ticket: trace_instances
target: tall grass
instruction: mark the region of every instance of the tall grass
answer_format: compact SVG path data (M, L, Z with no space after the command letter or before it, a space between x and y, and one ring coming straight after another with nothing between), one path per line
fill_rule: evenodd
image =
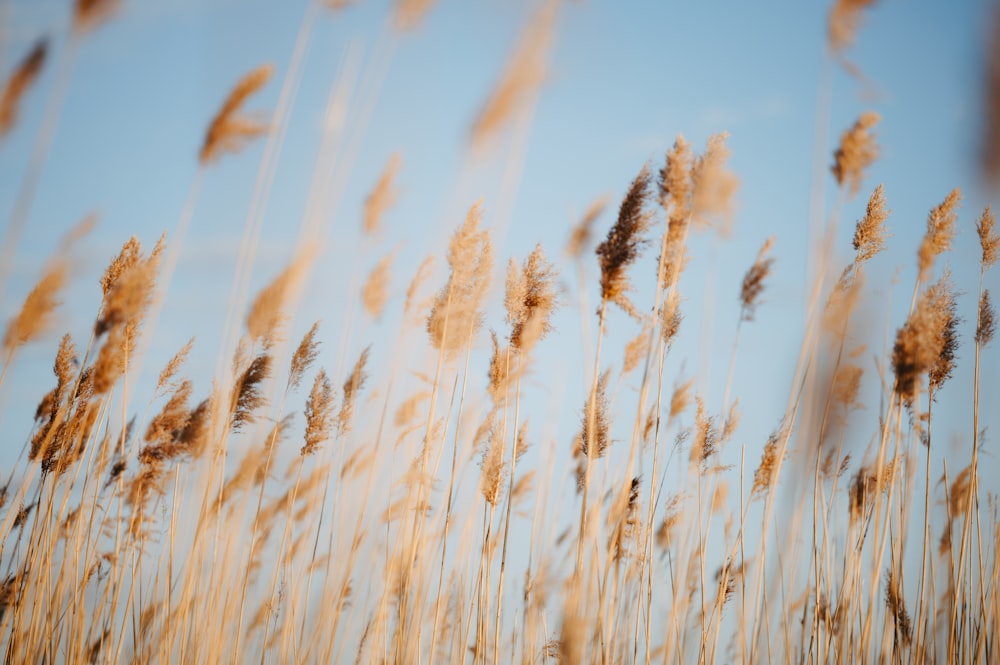
M617 213L609 224L599 199L568 234L568 245L509 258L501 288L488 207L470 202L437 260L448 269L433 282L428 258L403 292L395 260L406 249L382 246L383 215L406 200L396 186L404 161L394 154L364 200L362 255L378 262L369 275L332 294L341 329L312 322L293 347L297 307L319 257L314 220L304 222L295 258L245 306L244 297L279 144L270 143L255 186L212 387L197 389L186 362L196 341L183 344L153 382L142 380L143 340L154 334L206 167L238 155L248 143L283 131L318 4L306 13L273 124L240 110L275 72L266 65L241 78L206 127L191 195L175 228L150 247L131 237L99 278L100 300L87 340L64 335L54 353L55 386L40 398L33 420L2 422L9 441L25 441L0 490L0 630L6 662L354 662L358 663L995 662L1000 658L1000 527L995 497L981 488L982 412L998 398L980 370L995 361L995 312L988 287L1000 253L1000 236L988 207L971 224L954 188L928 214L907 316L885 321L887 340L880 352L869 349L872 310L886 294L867 284L870 263L893 251L891 195L866 177L879 155L876 112L864 111L825 156L838 197L825 234L834 239L840 210L863 191L871 194L852 236L853 259L842 267L828 239L809 249L813 270L798 348L767 351L795 363L783 409L767 441L746 441L740 433L740 412L758 408L759 394L732 394L745 356L762 353L741 337L749 327L772 330L767 296L787 254L765 228L741 283L730 284L734 337L711 355L730 358L721 402L671 357L680 338L700 335L685 322L684 276L694 236L726 237L738 178L728 164L727 134L714 134L700 151L680 135L658 164L636 164L632 182L619 184ZM473 125L470 147L479 150L534 103L560 7L546 2ZM89 221L69 233L4 331L0 391L20 390L5 379L24 346L46 340ZM18 103L46 62L41 41L16 68L0 99L0 136L16 129ZM830 57L857 71L843 56L868 2L837 2L830 16ZM583 385L568 386L539 367L580 338L588 340ZM967 444L939 454L941 409L968 411ZM976 266L943 264L956 235L975 229L981 252ZM959 362L972 363L972 404L949 404L948 384ZM116 2L77 2L75 31L112 17ZM338 148L326 134L317 161L314 190L326 184ZM396 29L417 26L430 2L399 2ZM951 270L979 270L973 306L957 292ZM390 345L368 344L367 334L383 317L396 325ZM558 329L553 316L577 308L580 328ZM633 339L616 347L608 324L634 326ZM338 349L337 366L319 366L322 346ZM16 212L7 224L17 238L27 213ZM361 105L376 103L378 75ZM761 390L774 391L778 380L760 376ZM575 422L572 431L557 429L567 411Z

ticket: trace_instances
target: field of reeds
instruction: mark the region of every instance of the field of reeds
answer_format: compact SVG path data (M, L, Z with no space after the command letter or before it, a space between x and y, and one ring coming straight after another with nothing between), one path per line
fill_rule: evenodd
M851 50L873 1L836 0L828 10L814 160L794 166L823 180L809 194L808 245L784 246L781 225L754 222L752 246L731 239L742 218L727 126L695 143L680 132L623 181L606 183L573 218L519 225L511 219L532 115L547 85L560 22L586 5L546 0L534 4L503 68L462 136L467 168L506 148L498 168L455 189L439 222L407 217L409 157L390 153L362 192L347 187L397 43L438 11L429 0L401 0L390 7L367 60L348 44L310 139L316 151L299 218L266 230L268 199L283 199L280 156L293 108L302 98L312 30L356 3L308 1L285 67L247 62L197 136L169 137L193 146L190 181L172 219L154 232L145 221L110 250L93 240L99 214L75 223L38 219L53 148L80 53L130 6L113 0L74 0L60 50L43 37L1 72L0 159L14 178L0 255L0 298L5 314L0 381L0 633L5 663L585 663L766 662L990 663L1000 661L1000 519L987 426L998 424L996 315L989 288L997 283L1000 234L989 206L971 210L960 187L987 189L1000 168L1000 61L983 60L983 129L974 182L941 182L939 193L897 191L871 178L882 157L883 117L853 91L834 102L831 80L877 88ZM252 162L235 240L222 276L196 274L189 253L210 244L199 231L218 210L212 190L235 187L217 173L239 162ZM48 237L49 259L18 264L25 238ZM898 220L894 206L932 198L921 220ZM793 290L781 271L805 264L805 281ZM829 124L833 109L857 103L844 127ZM896 228L917 227L915 248L898 241ZM409 232L415 227L429 246L425 256ZM346 218L337 202L353 198L358 204ZM482 199L466 191L494 179ZM767 154L752 157L767 178ZM743 278L728 284L731 262Z

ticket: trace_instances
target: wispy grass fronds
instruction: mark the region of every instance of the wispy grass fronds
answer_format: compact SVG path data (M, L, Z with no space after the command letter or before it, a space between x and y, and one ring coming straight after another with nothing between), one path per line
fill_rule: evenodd
M95 28L111 17L121 4L121 0L74 0L73 27L77 32L84 32Z
M829 14L828 23L828 36L830 48L835 52L844 50L853 44L857 31L863 21L863 11L873 5L878 0L835 0Z
M730 152L726 142L728 134L724 132L709 137L705 150L694 162L691 168L691 218L703 228L708 227L715 223L720 234L724 235L728 234L735 206L734 198L739 184L739 179L728 167Z
M850 197L854 197L860 189L865 171L880 154L872 129L880 120L880 115L873 111L863 112L854 125L842 134L840 144L834 154L834 163L831 170L838 184L846 189Z
M884 187L880 184L873 191L868 202L865 216L858 221L853 239L853 246L856 251L856 262L865 262L886 249L886 241L887 234L884 223L892 211L885 208Z
M375 186L365 200L364 204L363 221L362 227L365 234L371 235L380 231L383 215L394 206L398 197L398 192L395 187L395 180L402 165L402 156L395 152L388 160Z
M35 340L49 328L56 308L61 304L60 295L66 284L68 271L68 267L62 260L47 268L39 281L28 295L17 314L8 324L3 339L3 349L9 354L20 346Z
M362 288L362 302L366 312L375 320L381 319L388 298L388 287L390 280L390 269L395 255L391 254L382 258L369 274Z
M1000 259L1000 233L997 233L996 226L995 217L991 209L988 205L984 210L980 218L977 222L976 228L980 243L982 254L981 262L983 272L996 264Z
M949 327L954 326L955 302L950 274L945 273L938 281L925 290L904 326L898 331L892 355L892 362L896 379L896 393L908 404L913 404L919 393L922 374L931 372L950 352L952 359L957 341L953 329L949 338ZM941 366L950 373L951 361Z
M596 221L603 213L609 201L609 197L603 196L592 202L578 222L573 227L566 248L566 255L573 259L579 259L584 253L588 251L593 237L593 228Z
M489 286L492 267L492 246L487 232L479 227L481 215L478 203L471 208L463 224L453 235L450 241L447 258L451 271L447 282L437 294L427 319L427 329L433 345L452 356L465 346L467 338L479 329L482 318L480 309Z
M632 183L620 206L618 218L605 239L596 249L601 269L601 297L604 302L615 303L630 315L637 316L637 311L626 294L633 289L626 271L638 258L642 248L649 241L644 235L652 225L652 216L646 208L651 178L648 166L644 166Z
M610 370L606 370L601 376L595 389L594 399L588 401L582 421L582 429L579 442L580 450L584 456L595 458L603 457L611 443L609 403L607 395L607 385L610 378ZM593 450L589 447L591 440L593 444ZM589 431L592 425L593 432Z
M304 438L305 442L301 449L301 456L312 455L321 443L329 439L333 433L333 424L334 397L331 383L324 370L320 369L316 376L305 407L306 427Z
M229 152L237 152L249 141L267 132L267 125L241 114L240 111L249 98L266 84L273 72L272 65L263 65L245 75L236 85L229 94L208 127L199 155L199 161L204 165L215 161L223 154Z
M975 338L976 343L983 347L990 343L994 336L996 329L996 317L995 310L990 299L990 294L988 290L984 290L980 298L978 318L978 323Z
M936 257L942 253L949 250L955 235L955 227L957 219L957 208L961 198L960 190L956 188L951 191L942 203L934 207L928 215L926 231L918 251L919 280L925 280L933 266Z
M337 429L339 434L343 436L350 432L356 401L367 379L366 369L371 347L369 346L362 351L350 374L343 384L343 397L340 410L337 417Z
M0 139L13 129L17 122L20 103L24 97L39 77L44 66L48 50L48 40L40 37L34 44L32 48L28 53L19 63L7 80L0 94Z
M502 76L478 114L471 130L471 140L474 145L482 145L496 134L543 83L546 75L548 53L553 39L559 4L558 0L546 0L529 20L520 40Z
M759 251L755 261L745 274L740 291L741 321L753 321L760 296L763 292L766 280L771 272L775 259L767 256L776 239L772 236L766 240Z
M510 343L513 348L524 351L530 350L534 344L552 330L551 317L558 303L558 298L555 286L556 273L553 264L549 262L539 243L519 267L512 259L508 265L504 303L506 314L506 320L510 327Z

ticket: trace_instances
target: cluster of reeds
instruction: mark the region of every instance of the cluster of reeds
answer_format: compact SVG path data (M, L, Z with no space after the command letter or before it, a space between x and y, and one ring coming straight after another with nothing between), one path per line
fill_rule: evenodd
M987 286L1000 256L1000 236L989 208L970 221L955 188L928 215L909 310L873 366L868 360L861 306L875 291L864 283L870 264L890 249L891 195L865 176L878 154L875 112L863 112L829 153L841 203L872 189L852 237L854 259L832 280L830 249L817 247L818 269L785 410L767 440L747 441L740 435L740 408L755 408L753 395L730 396L743 326L764 326L778 240L764 237L728 310L736 329L723 400L700 393L671 356L685 326L684 276L693 234L726 235L737 185L724 133L712 136L700 152L680 134L659 163L639 166L600 242L606 200L598 200L570 232L562 267L551 247L508 259L500 286L487 207L472 203L442 254L448 272L432 284L428 258L399 299L393 296L395 250L384 256L347 304L341 331L313 322L292 347L296 307L315 266L314 227L303 223L298 254L252 301L243 297L258 235L260 210L249 212L218 372L199 390L184 368L195 341L181 345L141 403L143 342L154 330L198 191L197 180L178 224L151 247L129 238L100 278L101 300L88 340L63 336L54 353L54 387L39 400L33 423L3 422L9 440L24 439L24 450L0 489L0 626L5 662L631 663L636 662L994 662L1000 658L1000 527L995 496L980 488L981 406L995 398L979 373L995 354L996 315ZM473 146L495 135L540 86L559 4L546 2L473 127ZM559 340L580 334L554 326L556 313L579 303L583 332L597 335L585 385L569 392L576 430L554 432L531 405L558 382L535 372L541 356L559 354ZM4 331L1 385L23 346L44 340L70 275L70 258L91 221L70 232ZM239 81L208 125L197 160L204 170L257 139L273 141L283 117L250 119L240 111L275 72L263 65ZM958 362L974 366L969 440L943 457L933 425ZM957 233L974 230L980 240L979 290L969 310L942 261ZM43 40L18 64L0 95L0 138L16 127L19 103L46 64ZM370 239L382 232L382 218L401 198L393 184L404 166L394 155L366 198L360 227ZM830 51L837 56L849 45L867 2L836 2L831 14ZM358 318L374 325L395 308L399 324L392 347L359 346L349 330ZM635 328L618 368L609 362L608 324L614 308ZM79 1L73 21L77 35L112 16L116 2ZM431 2L400 1L394 29L413 28ZM347 348L344 368L316 367L322 343ZM580 278L572 294L561 276L574 266ZM877 386L877 401L861 401L865 386ZM424 353L402 353L412 338Z

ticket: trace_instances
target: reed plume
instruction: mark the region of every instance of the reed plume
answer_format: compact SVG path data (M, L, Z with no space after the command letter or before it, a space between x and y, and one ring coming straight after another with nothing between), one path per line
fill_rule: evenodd
M756 309L759 304L759 298L764 289L764 282L770 274L775 259L767 256L776 239L772 236L766 240L759 251L754 263L748 270L744 277L741 287L740 296L741 310L740 321L753 321Z
M369 346L362 351L350 374L343 384L343 397L337 419L337 432L342 436L346 435L350 430L356 400L367 379L366 369L371 347Z
M926 231L918 251L919 280L923 281L930 271L937 256L951 248L951 244L955 235L955 226L957 219L957 209L961 196L960 190L956 188L949 193L943 202L933 208L928 216Z
M44 66L48 50L48 39L40 38L35 43L30 51L19 63L6 82L0 94L0 140L17 124L19 106L23 98L38 79Z
M300 452L302 456L308 456L313 454L321 443L331 438L333 431L333 422L334 398L331 383L324 370L320 369L316 376L305 407L306 427L304 438L305 442Z
M637 316L637 311L627 296L632 287L626 271L638 258L642 248L649 240L643 236L652 225L652 215L645 209L648 198L651 177L648 166L644 166L632 183L620 206L617 221L610 230L606 238L596 249L601 269L601 301L615 303L630 315Z
M839 52L849 47L853 43L857 31L863 19L863 11L875 4L876 0L835 0L828 17L828 35L829 45L832 51Z
M728 167L727 163L730 153L726 142L728 134L723 132L709 136L704 153L694 160L691 170L691 219L703 228L711 226L713 217L722 218L717 229L724 235L728 233L734 207L734 197L740 181ZM682 161L687 158L683 153L683 146L679 146L678 160Z
M842 187L846 185L849 196L853 198L860 188L866 170L879 155L879 149L871 130L880 120L879 114L873 111L863 112L854 125L842 134L840 144L834 154L834 163L831 170L838 184Z
M447 282L437 294L427 319L427 330L434 346L452 356L465 346L467 336L475 333L481 325L480 307L488 289L492 264L492 246L487 232L479 228L481 213L477 203L470 210L463 224L453 235L450 241L447 258L451 271Z
M593 236L593 228L596 221L601 215L606 207L609 200L607 196L602 196L591 203L578 222L572 229L566 248L566 255L573 259L579 259L589 247Z
M73 26L79 33L91 30L110 18L120 5L122 0L74 0Z
M508 265L504 304L506 312L506 320L510 327L510 345L517 350L528 351L538 341L552 330L551 317L558 303L558 299L555 287L556 272L553 264L549 262L540 244L527 257L520 268L512 259Z
M54 265L50 266L26 298L18 313L8 324L3 340L3 349L9 354L19 347L36 339L48 329L55 309L61 304L60 293L66 285L68 268L63 261L59 261Z
M377 320L381 318L386 303L388 299L388 286L390 279L390 269L394 256L390 254L380 260L378 264L371 271L362 288L362 302L366 312L373 318Z
M546 62L553 37L558 8L558 0L546 0L528 22L512 57L498 83L478 114L471 129L471 140L474 145L481 145L496 134L506 124L517 109L522 106L543 83L546 75Z
M955 300L950 275L946 272L938 281L925 290L904 326L898 330L892 354L892 362L896 379L896 392L908 405L912 405L916 399L920 389L920 377L942 363L938 378L946 377L950 372L950 367L957 343L954 333Z
M994 309L990 299L990 292L984 289L980 298L977 328L975 336L976 343L981 346L986 346L992 340L996 330L996 318Z
M873 191L868 202L865 216L858 221L853 239L853 246L856 252L855 262L859 263L864 262L886 249L886 241L887 234L884 224L891 212L885 208L884 189L880 183Z
M364 203L363 222L362 227L365 234L372 235L379 231L384 214L395 205L399 194L395 188L395 179L402 165L402 156L395 152L388 160L374 188L366 198Z
M996 227L995 217L991 209L988 205L984 210L976 226L982 252L981 261L982 271L984 272L996 264L1000 258L1000 234L997 233Z
M223 154L229 152L238 152L246 142L267 132L267 125L241 114L240 110L248 99L265 85L273 73L273 66L263 65L245 75L230 92L207 129L199 155L199 162L204 165L214 162Z
M290 367L287 385L290 390L298 387L304 374L313 363L318 354L319 341L317 337L319 321L316 321L302 339L293 354Z

